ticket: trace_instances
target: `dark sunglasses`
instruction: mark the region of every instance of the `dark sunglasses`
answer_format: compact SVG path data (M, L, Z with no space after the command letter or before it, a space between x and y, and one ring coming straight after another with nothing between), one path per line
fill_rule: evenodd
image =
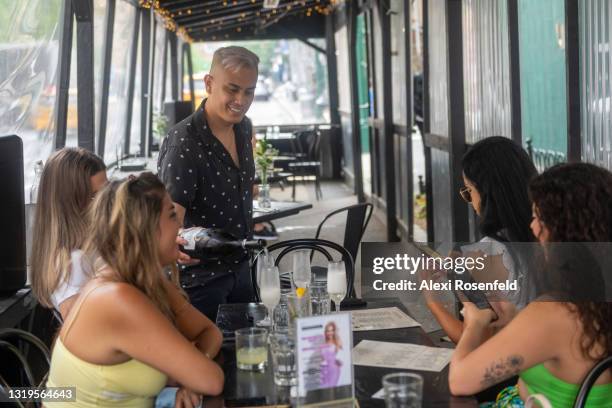
M468 187L463 186L459 191L459 193L463 200L467 202L467 203L471 203L472 201L471 193L471 189Z

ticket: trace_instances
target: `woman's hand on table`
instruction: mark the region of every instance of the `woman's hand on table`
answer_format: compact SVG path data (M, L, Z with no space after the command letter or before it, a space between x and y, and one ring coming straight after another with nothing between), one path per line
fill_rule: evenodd
M180 387L176 394L175 403L174 408L196 408L200 406L202 401L202 396L184 387Z

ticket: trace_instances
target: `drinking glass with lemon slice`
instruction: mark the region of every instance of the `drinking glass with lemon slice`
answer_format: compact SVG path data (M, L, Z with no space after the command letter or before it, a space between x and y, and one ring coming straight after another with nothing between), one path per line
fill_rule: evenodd
M310 286L311 278L310 250L298 250L293 253L293 282L299 296L303 296L307 291Z
M310 294L302 288L298 288L293 291L287 295L288 308L289 316L289 328L295 328L295 319L302 317L306 317L311 315L311 305Z

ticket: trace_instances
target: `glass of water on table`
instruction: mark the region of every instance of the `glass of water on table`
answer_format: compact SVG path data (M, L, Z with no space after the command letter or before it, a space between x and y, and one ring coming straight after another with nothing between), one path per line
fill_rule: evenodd
M422 408L423 379L422 376L418 374L406 372L396 372L384 376L382 380L385 397L385 404L387 408Z
M269 343L275 384L281 386L297 385L296 376L296 365L295 342L294 338L288 329L276 329L269 334Z
M330 297L327 291L327 282L323 281L315 281L311 283L310 290L312 314L313 316L322 315L326 315L330 313L331 309L331 304Z

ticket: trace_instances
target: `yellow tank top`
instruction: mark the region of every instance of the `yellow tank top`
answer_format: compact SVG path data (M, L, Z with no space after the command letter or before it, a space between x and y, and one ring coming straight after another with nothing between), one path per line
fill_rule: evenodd
M76 387L76 402L46 402L44 406L69 408L80 407L123 407L130 408L153 407L156 395L160 392L167 382L167 378L165 374L137 360L132 359L123 363L112 365L98 365L87 362L79 358L69 351L58 336L53 349L47 387ZM86 293L78 304L64 336L68 335L70 329L80 310L81 305L92 291L101 286L96 286Z

